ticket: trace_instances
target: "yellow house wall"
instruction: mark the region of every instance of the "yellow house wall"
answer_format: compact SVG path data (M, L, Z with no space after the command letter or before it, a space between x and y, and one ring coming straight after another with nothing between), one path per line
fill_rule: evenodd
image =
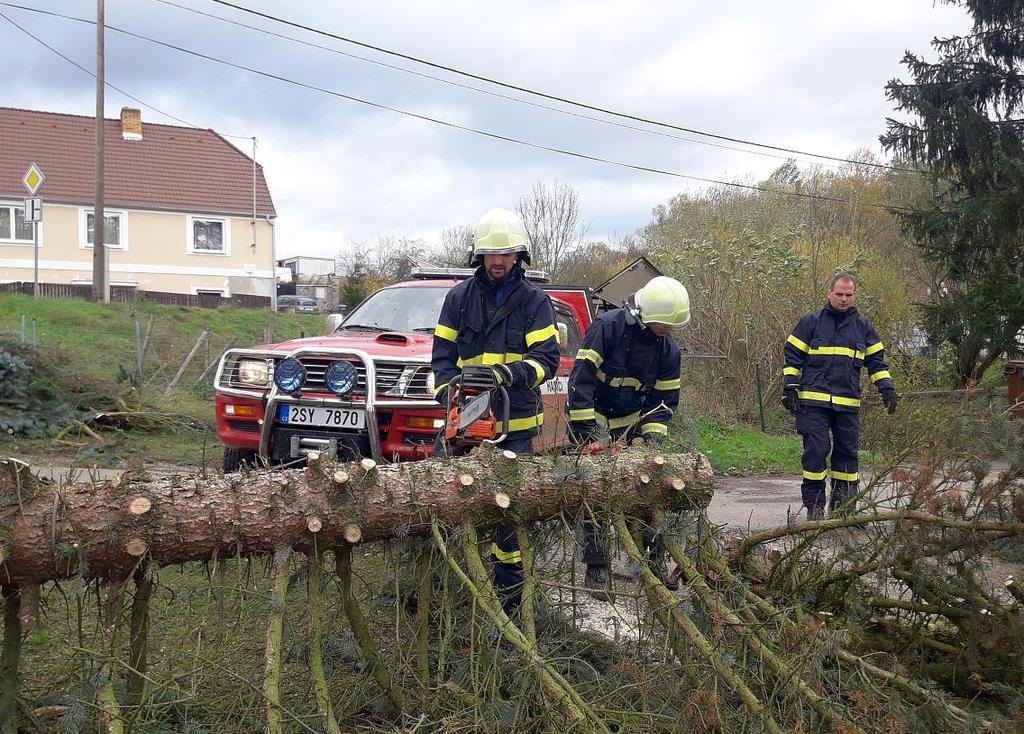
M147 211L108 207L107 212L121 212L122 249L108 248L111 284L131 284L142 290L193 294L198 289L217 289L229 296L233 290L269 295L272 275L273 224L264 219L256 220L255 236L251 218L196 214L200 218L214 218L227 220L228 253L190 252L191 220L188 213ZM92 212L92 208L43 202L43 221L39 229L39 280L43 283L91 282L93 249L85 244L84 211ZM33 245L0 240L0 282L22 281L31 282L33 278ZM0 199L0 204L17 202ZM229 279L236 285L232 290Z

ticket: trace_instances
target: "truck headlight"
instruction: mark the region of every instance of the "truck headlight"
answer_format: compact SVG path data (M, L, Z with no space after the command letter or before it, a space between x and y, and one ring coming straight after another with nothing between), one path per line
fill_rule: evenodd
M238 382L247 385L259 387L269 387L269 362L265 359L261 359L244 358L238 360L237 369L237 376Z
M432 369L427 371L426 381L426 385L427 391L430 396L433 396L435 388L435 375Z

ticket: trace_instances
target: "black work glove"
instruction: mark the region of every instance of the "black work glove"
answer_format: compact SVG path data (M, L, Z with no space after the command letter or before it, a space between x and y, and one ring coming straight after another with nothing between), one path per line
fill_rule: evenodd
M899 398L894 388L890 387L881 390L881 397L888 414L893 414L897 408Z
M782 404L786 410L795 415L799 408L799 399L798 392L799 386L795 384L787 384L784 388L783 393Z
M491 365L491 368L494 373L496 381L498 385L511 385L513 382L513 375L509 367L504 364Z
M437 392L434 399L442 406L446 406L447 404L449 391L449 387L450 386L446 385L441 388Z

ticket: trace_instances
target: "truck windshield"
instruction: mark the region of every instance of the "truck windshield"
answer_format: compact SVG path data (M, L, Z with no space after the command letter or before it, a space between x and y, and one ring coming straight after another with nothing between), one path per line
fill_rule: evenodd
M383 331L412 332L416 331L433 332L449 287L400 287L383 289L375 293L348 315L344 322L338 328L339 332L348 329L379 329Z

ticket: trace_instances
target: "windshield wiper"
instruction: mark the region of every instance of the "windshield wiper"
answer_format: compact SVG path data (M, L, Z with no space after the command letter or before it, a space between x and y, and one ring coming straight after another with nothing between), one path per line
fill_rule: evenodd
M430 326L424 326L422 327L417 327L412 330L414 332L421 332L434 334L436 327Z
M391 329L375 325L353 324L342 324L339 328L339 330L357 329L361 329L379 332L386 332L391 331Z

